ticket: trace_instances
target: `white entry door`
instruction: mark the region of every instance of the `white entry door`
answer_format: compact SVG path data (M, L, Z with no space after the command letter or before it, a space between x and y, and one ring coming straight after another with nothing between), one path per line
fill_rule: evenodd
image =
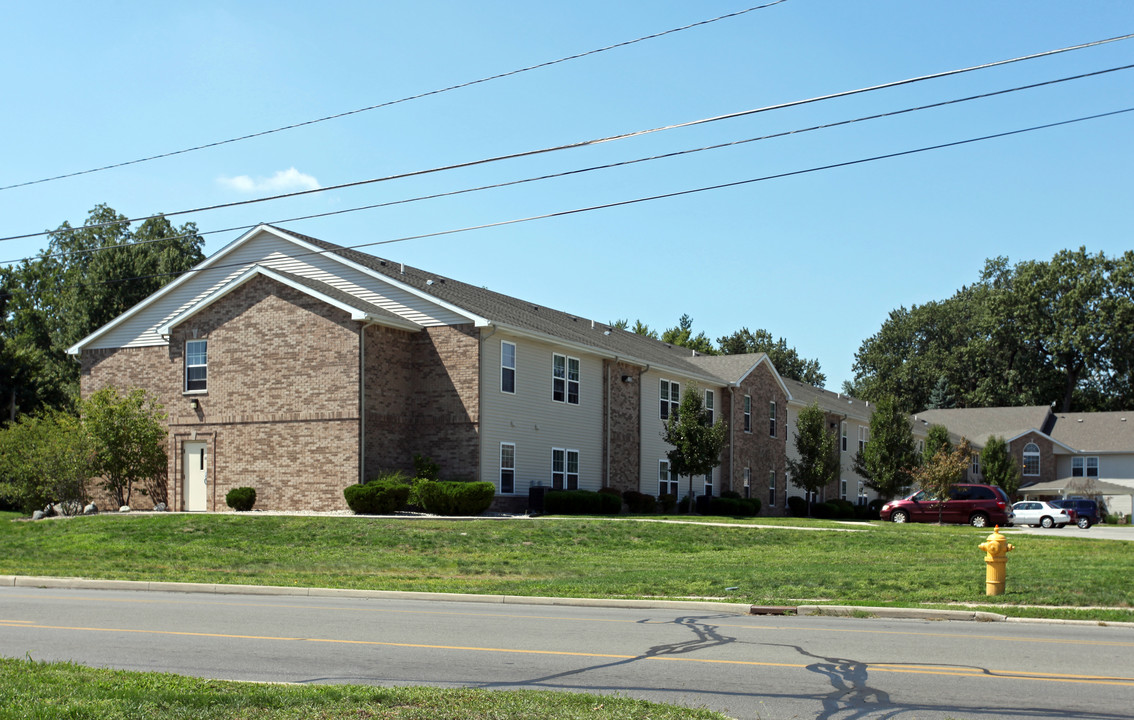
M184 508L189 511L207 511L207 486L208 482L207 469L207 442L184 442L183 447Z

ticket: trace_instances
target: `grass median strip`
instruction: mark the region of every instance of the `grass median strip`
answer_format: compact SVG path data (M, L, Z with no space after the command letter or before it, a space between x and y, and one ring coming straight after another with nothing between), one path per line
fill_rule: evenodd
M253 718L265 720L368 718L375 720L416 720L428 718L521 720L531 718L549 718L601 720L724 720L719 713L617 697L545 691L492 691L473 689L444 689L421 687L389 688L352 685L308 686L246 683L197 679L168 674L91 669L68 663L48 663L0 658L0 718L36 718L46 720L58 718L98 718L102 720L194 718L198 720Z
M33 523L0 514L0 574L68 576L88 578L545 596L617 598L711 598L762 605L831 604L907 606L985 602L983 552L977 548L989 529L873 523L866 532L801 532L787 526L848 527L818 520L761 518L708 525L613 521L600 518L477 520L262 516L251 514L93 516ZM1058 615L1112 621L1132 621L1134 600L1127 578L1134 573L1134 558L1125 542L1096 540L1089 543L1055 532L1049 536L1013 535L1016 550L1008 558L1008 593L997 600L1020 607L998 610L1006 614L1048 617L1046 610L1025 605L1070 606Z

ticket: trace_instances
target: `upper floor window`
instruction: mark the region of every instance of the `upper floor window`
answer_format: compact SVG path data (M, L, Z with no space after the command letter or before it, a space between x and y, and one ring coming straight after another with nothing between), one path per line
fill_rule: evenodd
M864 452L865 445L869 438L868 437L869 431L867 426L859 426L858 431L858 441L859 453Z
M842 452L846 452L848 448L848 443L847 426L846 422L841 422L840 427L840 447Z
M680 384L676 382L665 380L660 380L660 418L664 420L668 419L671 413L677 414L680 402Z
M191 392L207 391L207 340L188 340L185 347L185 392Z
M1024 447L1023 454L1023 476L1036 476L1040 475L1040 454L1039 447L1034 443L1029 443Z
M1099 475L1099 458L1095 456L1088 457L1072 457L1072 477L1092 477L1097 478Z
M744 432L749 433L752 431L752 417L751 396L745 394L744 398L743 413L743 428Z
M511 443L501 443L500 450L500 493L514 493L515 464L515 444Z
M579 404L580 390L580 363L579 359L553 353L553 400L557 402L565 402L569 404Z
M515 393L516 367L516 346L513 342L501 341L501 391L507 393Z
M774 401L770 402L769 409L770 433L770 437L777 437L776 403Z
M705 397L704 408L707 415L708 422L711 426L715 421L715 394L713 390L705 390Z
M559 448L552 448L552 484L554 490L577 490L579 482L579 451Z

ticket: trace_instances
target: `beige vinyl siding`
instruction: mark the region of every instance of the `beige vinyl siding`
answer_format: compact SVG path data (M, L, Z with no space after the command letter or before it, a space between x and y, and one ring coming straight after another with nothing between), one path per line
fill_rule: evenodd
M516 445L515 495L527 496L529 485L540 484L551 487L552 447L579 451L579 489L598 490L603 485L603 359L547 342L487 330L482 333L480 387L482 468L480 479L499 484L499 446L502 441ZM552 401L552 365L554 352L580 359L580 401L577 405ZM515 394L501 393L500 370L502 340L516 345Z
M226 254L216 256L214 266L196 274L137 314L129 318L86 347L90 349L165 345L165 341L156 330L159 326L256 264L320 281L423 326L433 326L467 323L468 319L418 296L395 287L382 280L350 266L333 256L321 254L304 254L306 249L265 230L233 248Z
M728 392L725 388L671 373L651 370L641 376L641 418L640 491L646 494L656 496L658 492L659 470L659 460L664 460L672 446L664 441L662 434L666 423L660 417L660 383L662 379L679 382L682 397L690 385L696 385L703 398L704 390L709 389L715 390L715 419L722 419L722 400ZM679 477L679 498L688 494L690 483L688 476ZM714 494L719 496L721 490L720 475L721 469L718 465L713 472ZM697 496L704 494L704 479L700 477L693 482L693 488Z

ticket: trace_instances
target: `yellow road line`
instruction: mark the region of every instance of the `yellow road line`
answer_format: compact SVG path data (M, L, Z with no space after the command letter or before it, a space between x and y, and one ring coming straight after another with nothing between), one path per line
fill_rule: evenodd
M839 666L843 663L786 663L647 655L617 654L513 648L503 648L321 638L312 638L285 636L267 636L164 630L64 626L32 624L21 621L0 621L0 627L16 627L30 629L195 637L226 639L301 642L456 651L561 656L625 660L656 660L710 664L807 669L817 664ZM945 666L845 663L849 665L860 666L867 671L893 673L972 677L976 678L1029 680L1051 682L1116 685L1134 687L1134 677L1077 675Z

